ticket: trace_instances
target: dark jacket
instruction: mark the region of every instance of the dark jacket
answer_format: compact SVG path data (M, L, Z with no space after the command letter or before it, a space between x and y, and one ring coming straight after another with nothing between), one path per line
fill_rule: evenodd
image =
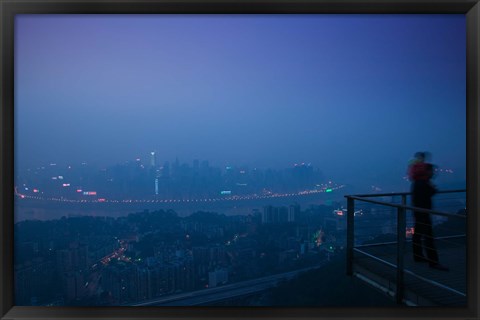
M429 181L425 180L420 180L412 182L412 202L413 206L428 209L432 209L432 197L437 191L435 187Z

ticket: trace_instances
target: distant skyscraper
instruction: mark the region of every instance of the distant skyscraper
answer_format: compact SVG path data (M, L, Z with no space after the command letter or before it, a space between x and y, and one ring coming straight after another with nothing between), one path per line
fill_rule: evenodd
M164 164L162 172L162 177L169 177L170 175L170 164L167 160Z
M194 159L196 160L193 160L193 172L196 174L198 174L200 166L200 163L198 159Z
M269 205L270 206L266 206L262 209L264 209L262 216L262 221L261 219L262 224L271 223L273 222L274 209L273 206Z
M156 154L153 150L150 154L151 155L150 158L150 166L155 167L156 167Z
M297 204L293 204L295 205L290 205L289 208L288 217L287 221L290 222L295 222L298 218L300 211L300 206Z

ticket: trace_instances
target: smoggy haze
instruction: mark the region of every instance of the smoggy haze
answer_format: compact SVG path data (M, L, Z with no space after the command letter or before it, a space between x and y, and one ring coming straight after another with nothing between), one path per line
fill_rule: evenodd
M51 162L77 163L87 161L105 165L118 163L138 157L147 158L150 151L156 151L159 161L204 159L220 166L227 164L285 168L296 162L308 162L319 168L328 176L341 179L346 183L362 180L372 184L381 181L396 183L405 172L406 163L415 151L427 150L433 153L433 161L441 167L452 168L464 181L466 140L466 38L464 15L351 15L239 16L87 15L21 15L16 18L15 56L15 77L16 161L20 168Z

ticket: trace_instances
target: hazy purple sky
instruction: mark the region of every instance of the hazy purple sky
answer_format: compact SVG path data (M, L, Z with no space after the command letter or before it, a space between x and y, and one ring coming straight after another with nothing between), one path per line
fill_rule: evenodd
M205 15L17 15L15 33L15 79L16 155L19 166L87 161L105 165L142 157L155 150L160 161L179 159L190 163L194 159L208 160L213 164L285 168L296 162L310 162L331 177L347 180L365 179L395 181L405 172L406 163L415 151L427 150L433 153L433 162L464 173L466 142L466 36L464 15Z

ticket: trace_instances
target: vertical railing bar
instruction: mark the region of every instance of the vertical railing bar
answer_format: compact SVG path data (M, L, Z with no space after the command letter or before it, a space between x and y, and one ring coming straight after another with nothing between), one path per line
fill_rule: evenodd
M406 205L407 201L406 202L407 196L407 194L402 194L401 197L402 201L402 205Z
M405 208L398 208L397 211L397 265L396 288L396 300L397 304L403 304L404 288L404 261L406 230L406 219Z
M354 246L354 199L347 197L347 268L346 272L348 276L353 276L353 260L354 250L353 252Z
M408 194L402 194L401 197L401 202L403 206L406 206L407 204L407 198ZM407 219L406 215L407 211L408 210L404 209L405 221L405 226L404 224L405 229L405 233L406 231L407 223ZM406 237L406 232L405 234L405 241L407 241Z

